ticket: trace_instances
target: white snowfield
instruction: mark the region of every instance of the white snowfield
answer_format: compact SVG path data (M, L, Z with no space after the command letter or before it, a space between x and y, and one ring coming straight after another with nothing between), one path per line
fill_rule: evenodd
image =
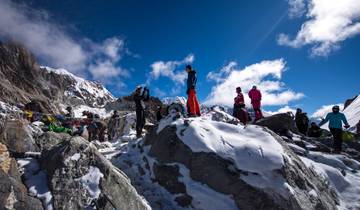
M348 121L348 122L352 128L351 130L355 130L356 123L357 124L360 120L360 95L358 95L354 101L347 107L346 108L343 112L345 115Z
M66 75L73 79L76 82L74 87L76 91L80 92L86 91L92 95L91 97L98 98L108 97L112 100L116 100L114 96L102 85L98 83L86 80L71 73L67 70L61 68L57 69L45 66L41 66L42 69L46 69L49 72L53 72L60 75ZM65 91L64 95L65 94L68 95L72 95L72 91Z

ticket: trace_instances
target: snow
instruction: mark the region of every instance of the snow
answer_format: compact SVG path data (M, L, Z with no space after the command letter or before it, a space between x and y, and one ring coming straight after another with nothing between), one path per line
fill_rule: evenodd
M98 83L86 80L80 77L76 76L68 71L68 70L60 68L56 69L49 67L45 66L41 66L41 68L47 70L48 72L52 72L60 75L64 75L68 76L73 79L74 79L75 83L75 87L74 85L75 90L81 93L85 90L86 91L92 95L92 97L97 98L102 98L107 97L111 99L111 100L115 100L115 97L103 86ZM73 94L72 91L65 91L65 95L69 95L70 96Z
M73 107L74 115L75 113L75 118L85 118L87 117L82 115L83 111L89 111L95 114L97 114L102 118L106 118L111 117L111 112L107 112L105 108L98 108L90 107L85 105L81 105L79 106Z
M344 113L348 121L348 122L352 128L351 130L355 130L356 123L357 124L360 120L360 95L358 95L356 99L345 109L344 109L343 113Z
M52 202L52 195L47 184L47 177L46 173L42 170L41 170L39 165L36 159L30 158L18 158L17 162L25 180L25 183L29 190L29 192L41 200L43 204L44 209L48 210L52 210L53 209Z
M319 163L309 159L305 157L300 157L307 167L312 168L317 173L331 184L338 193L340 197L341 203L338 209L350 209L348 210L355 209L360 209L360 175L358 171L354 173L347 171L345 177L339 169L323 163Z
M173 103L179 103L185 106L186 106L187 102L187 99L185 97L181 96L178 96L174 97L167 97L162 99L162 103L166 105L169 105Z
M89 171L88 173L81 177L77 179L74 180L79 181L80 181L87 191L92 199L97 199L99 196L101 192L99 185L100 180L104 175L100 172L99 168L92 166L90 166Z
M189 126L184 125L184 119L182 118L170 123L170 125L175 125L177 128L177 135L185 144L191 148L193 152L213 152L219 155L225 159L232 160L240 170L259 173L282 168L284 164L283 160L284 152L282 147L272 135L259 126L249 125L245 127L240 125L234 125L222 122L211 121L201 117L199 118L189 118ZM165 122L169 122L169 119L165 119ZM161 131L162 124L158 131Z

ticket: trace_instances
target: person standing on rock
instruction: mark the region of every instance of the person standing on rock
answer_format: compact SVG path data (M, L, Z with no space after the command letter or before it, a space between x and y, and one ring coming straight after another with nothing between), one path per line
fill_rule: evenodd
M259 120L259 119L263 118L262 112L261 109L261 102L262 96L260 90L259 91L255 85L254 85L250 91L249 91L248 95L251 100L251 103L253 107L253 109L255 113L255 121Z
M141 86L137 86L137 87L133 95L133 100L135 101L136 111L136 126L137 138L140 138L142 135L142 131L145 124L145 105L144 101L148 100L149 98L149 92L147 88L145 86L143 91L141 90L143 89Z
M244 97L242 93L242 91L240 87L237 87L236 90L237 95L234 99L234 105L233 112L233 116L240 120L244 125L246 125L248 121L248 114L245 108L245 104Z
M303 113L301 109L299 108L297 108L295 116L295 121L297 129L298 127L299 132L303 134L303 135L307 135L309 120L308 116L307 118L307 113Z
M329 127L330 131L333 136L333 141L334 153L340 153L342 149L342 134L343 132L342 127L343 123L345 124L344 128L349 128L350 126L347 121L345 115L342 113L340 113L340 109L338 105L334 106L333 105L332 112L327 114L325 119L324 119L320 122L319 127L320 127L326 123L329 122Z
M190 117L201 116L199 103L198 102L195 89L196 87L197 80L196 71L192 69L191 65L187 65L186 68L187 74L188 72L187 85L187 90L186 92L188 96L187 103L187 108L188 114Z

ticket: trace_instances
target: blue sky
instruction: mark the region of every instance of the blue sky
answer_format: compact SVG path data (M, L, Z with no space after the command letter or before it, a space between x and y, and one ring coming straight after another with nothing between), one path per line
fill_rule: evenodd
M344 17L342 11L335 11L333 15L335 19L339 16L352 20L351 26L327 26L323 20L316 19L317 15L322 16L324 5L320 4L311 9L308 4L313 0L281 0L267 1L263 0L243 1L230 0L222 1L189 0L175 1L124 0L120 1L74 1L68 0L60 1L34 0L10 2L9 0L0 0L0 5L5 5L17 15L21 16L28 25L34 24L50 28L44 43L60 42L59 46L69 46L61 50L53 49L45 44L43 51L37 47L41 42L29 46L43 63L55 67L64 67L77 74L105 83L109 90L118 96L130 93L137 84L147 83L153 93L162 96L185 95L185 88L181 80L185 63L191 63L198 72L198 96L202 102L219 102L222 98L214 99L223 91L222 97L228 97L230 102L235 95L227 89L235 85L228 80L248 66L250 73L255 68L254 64L260 64L260 68L270 68L277 64L273 71L258 78L252 77L245 81L239 78L239 86L246 90L252 80L260 82L260 87L268 87L269 81L275 81L275 89L269 91L266 109L274 111L287 105L291 107L301 107L310 113L325 105L339 103L360 93L359 77L360 63L359 58L360 38L358 29L350 30L353 25L358 24L360 14L356 4L352 15ZM33 42L31 38L16 34L19 30L12 32L0 32L0 37L17 39L24 44ZM156 74L153 67L156 62L169 74ZM311 22L308 31L304 31L296 38L303 25ZM232 62L237 62L227 71L218 72L228 65ZM216 78L208 79L209 72L218 73ZM70 56L62 60L62 53ZM341 35L335 28L345 32ZM315 29L322 32L309 33ZM280 34L284 34L284 39L280 40ZM53 31L59 32L59 38ZM309 16L311 11L315 16ZM264 64L263 60L271 63ZM277 100L277 96L284 98Z

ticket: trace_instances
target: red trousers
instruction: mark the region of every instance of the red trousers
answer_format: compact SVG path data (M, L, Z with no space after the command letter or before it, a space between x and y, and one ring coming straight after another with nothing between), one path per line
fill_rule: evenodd
M200 113L200 107L197 99L196 94L194 89L190 89L188 93L187 108L188 114L198 116L202 115Z
M252 101L251 104L252 102L253 109L255 113L255 120L257 120L263 118L262 112L261 109L261 102L259 101Z

